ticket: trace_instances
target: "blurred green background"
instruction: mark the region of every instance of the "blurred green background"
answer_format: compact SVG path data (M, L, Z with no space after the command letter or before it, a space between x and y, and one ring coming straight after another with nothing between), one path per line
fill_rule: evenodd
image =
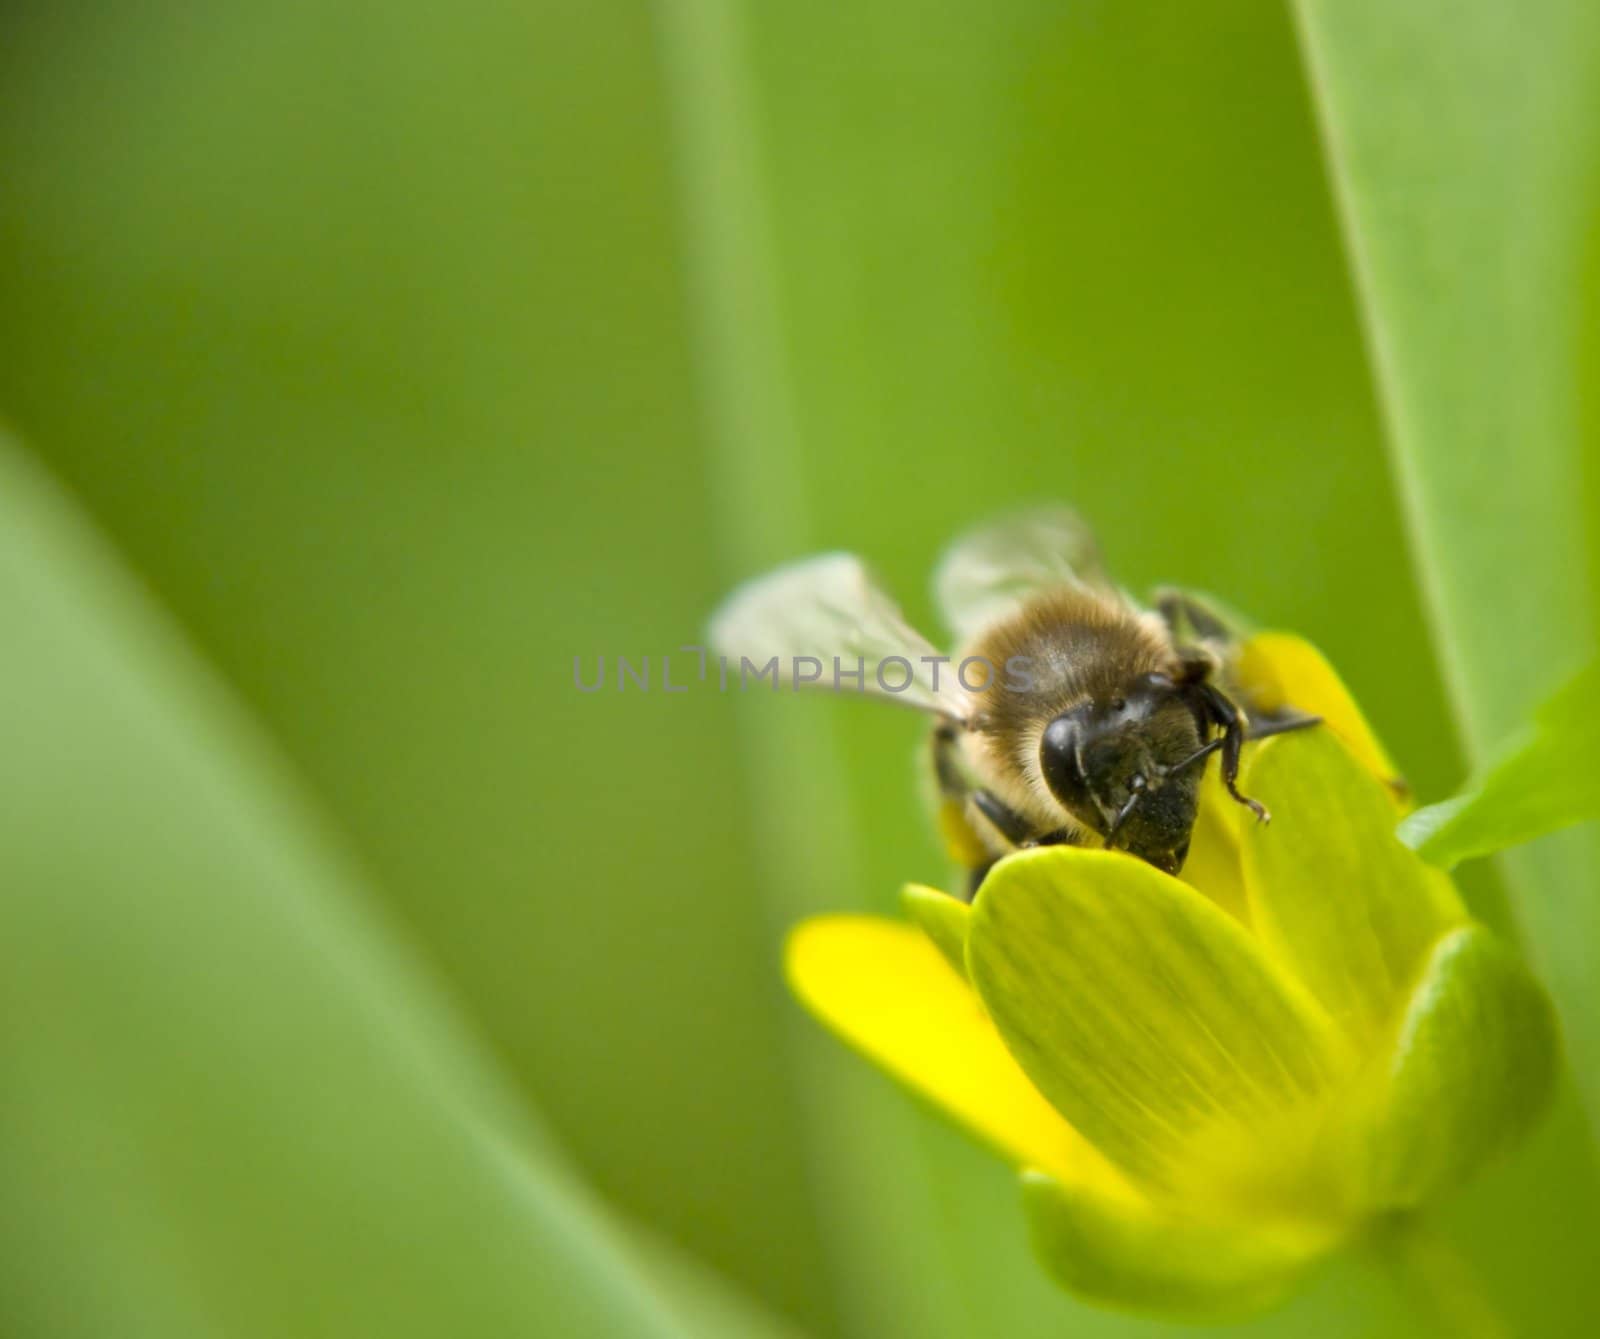
M1050 1289L1028 1257L1011 1177L814 1032L783 995L776 962L784 924L806 909L889 908L901 880L947 878L913 783L920 721L853 702L574 690L573 658L662 656L695 641L720 594L767 563L828 546L864 552L925 625L930 563L953 530L1009 503L1065 498L1089 516L1124 582L1193 584L1323 645L1426 798L1448 793L1464 770L1420 608L1291 20L1276 3L767 4L579 2L7 5L0 66L0 414L111 544L94 573L60 580L88 628L135 608L133 630L43 641L5 677L15 815L32 814L64 739L82 733L80 776L128 782L52 790L54 822L8 825L10 876L85 922L28 917L9 954L54 965L17 1007L84 1012L70 1066L45 1028L12 1027L6 1060L33 1113L11 1130L2 1325L11 1334L162 1333L470 1333L626 1334L637 1319L559 1301L532 1261L563 1248L462 1217L509 1172L419 1162L437 1073L403 1099L369 1058L426 1031L436 1058L465 1056L477 1108L592 1237L602 1293L641 1259L640 1316L661 1296L687 1333L946 1336L1158 1333L1159 1326L1092 1313ZM1508 1311L1548 1334L1600 1301L1587 1247L1599 1225L1587 1140L1569 1102L1530 1151L1456 1204L1449 1227ZM1410 1333L1404 1311L1353 1267L1338 1267L1262 1333ZM19 473L5 503L19 589L49 589L83 539ZM286 916L280 884L230 912L281 843L314 850L318 874L283 875L315 926L268 952L254 916ZM344 1048L341 996L305 985L378 957L382 1007ZM113 685L137 661L164 705L146 729ZM174 730L210 760L194 774L159 762ZM168 972L195 985L135 1009L138 983ZM1468 883L1480 912L1504 923L1501 889L1488 874ZM219 818L206 798L235 785L269 794ZM484 1301L528 1260L520 1313ZM27 844L73 846L69 868Z

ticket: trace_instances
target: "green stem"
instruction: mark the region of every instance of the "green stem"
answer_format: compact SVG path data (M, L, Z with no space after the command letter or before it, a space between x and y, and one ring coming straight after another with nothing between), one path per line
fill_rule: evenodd
M1481 1286L1473 1268L1432 1226L1415 1215L1398 1216L1373 1234L1366 1253L1417 1315L1423 1333L1449 1335L1456 1339L1506 1339L1514 1332Z

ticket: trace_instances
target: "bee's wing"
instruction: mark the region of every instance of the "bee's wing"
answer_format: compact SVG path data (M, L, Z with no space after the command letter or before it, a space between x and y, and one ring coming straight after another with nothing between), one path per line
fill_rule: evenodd
M1205 643L1226 656L1259 630L1254 622L1217 598L1207 593L1171 587L1159 587L1151 593L1152 604L1161 614L1177 643Z
M964 643L1037 592L1062 585L1088 587L1105 594L1118 594L1106 576L1094 535L1076 513L1065 507L1051 506L1021 511L997 518L959 536L945 552L934 575L934 596L948 625Z
M712 618L708 635L714 649L732 663L742 658L752 662L752 672L777 657L779 685L862 692L965 722L972 711L951 667L923 664L923 657L939 659L937 649L907 623L894 601L878 586L861 560L850 554L833 553L802 560L752 580L734 591ZM816 666L796 667L805 657L821 663L820 673L812 677ZM887 664L894 657L904 664Z

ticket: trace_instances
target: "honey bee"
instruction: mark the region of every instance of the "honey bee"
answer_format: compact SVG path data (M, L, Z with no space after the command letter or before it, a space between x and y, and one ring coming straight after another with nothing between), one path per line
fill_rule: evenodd
M930 771L950 845L968 866L972 891L993 863L1017 849L1060 843L1106 845L1176 875L1186 860L1205 766L1215 752L1227 792L1265 823L1271 816L1237 786L1243 744L1250 739L1319 724L1319 718L1289 709L1253 713L1233 674L1240 634L1238 621L1205 599L1172 589L1158 590L1147 609L1108 580L1092 534L1073 511L1048 507L1007 517L970 531L949 547L935 572L934 594L959 642L959 653L945 657L910 625L857 557L830 553L782 567L737 589L713 618L709 635L718 652L747 666L777 660L776 682L858 691L915 707L936 716L929 747Z

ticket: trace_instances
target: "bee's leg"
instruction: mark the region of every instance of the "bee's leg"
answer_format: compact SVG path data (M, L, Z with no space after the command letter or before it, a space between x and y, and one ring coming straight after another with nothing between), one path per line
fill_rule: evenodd
M974 786L962 765L958 752L960 733L958 726L946 720L934 728L931 751L934 775L941 799L940 823L950 855L968 869L967 900L971 901L985 877L1003 855L995 853L996 843L976 830L974 820L969 816L968 801L1008 846L1019 848L1070 843L1075 839L1067 828L1040 834L1022 817L990 790Z
M969 869L966 899L970 903L975 897L979 888L990 871L999 863L1001 857L987 860ZM1026 848L1057 845L1073 844L1075 839L1072 833L1063 828L1036 838L1032 838L1017 844ZM994 799L988 792L979 792L992 800Z
M963 802L971 789L957 756L959 728L950 720L942 720L934 728L932 742L932 760L935 780L942 797Z
M972 792L973 803L989 822L1011 845L1019 847L1035 844L1038 838L1027 821L987 789L979 789Z
M947 852L953 861L967 869L966 900L971 901L983 879L998 858L993 839L978 830L969 805L975 790L959 755L960 728L951 721L941 721L933 731L930 754L933 776L939 797L938 824Z
M1270 822L1270 813L1258 802L1242 794L1237 787L1237 783L1242 747L1246 734L1244 717L1235 704L1212 683L1203 682L1195 686L1208 716L1222 731L1221 758L1220 763L1222 780L1230 795L1238 802L1250 808L1261 823Z

